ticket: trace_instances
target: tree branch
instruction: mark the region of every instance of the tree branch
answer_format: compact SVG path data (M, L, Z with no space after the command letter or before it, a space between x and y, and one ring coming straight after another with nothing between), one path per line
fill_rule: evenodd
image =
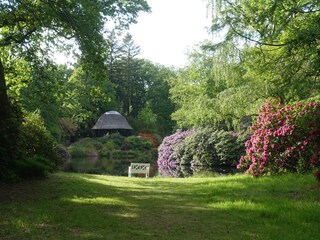
M256 40L255 40L244 35L236 30L232 25L231 23L230 26L232 30L233 31L238 35L243 38L252 42L256 43L260 45L271 46L278 47L282 47L287 45L292 42L289 42L280 44L276 44L263 42Z
M11 43L20 44L22 43L38 29L35 28L33 28L31 29L21 36L10 36L6 37L3 41L0 41L0 46L2 46L2 47L10 45Z

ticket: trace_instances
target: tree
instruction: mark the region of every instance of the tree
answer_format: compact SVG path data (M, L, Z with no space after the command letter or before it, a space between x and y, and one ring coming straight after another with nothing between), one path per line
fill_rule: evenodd
M216 0L210 2L216 11L215 11L212 29L214 33L224 30L226 31L225 41L238 41L238 43L248 42L252 48L244 54L249 54L250 58L246 66L249 78L260 78L260 82L264 81L268 83L270 94L280 97L282 101L289 102L311 98L319 98L319 60L320 56L318 45L320 34L318 30L320 26L320 10L319 1L315 0L302 0L296 1L292 0L270 1L255 0L243 1L224 1Z
M24 86L20 88L20 101L22 108L29 112L33 112L38 111L44 121L46 127L54 136L57 141L60 137L59 121L60 113L60 103L58 97L60 93L67 78L68 70L61 66L57 66L52 63L48 61L43 63L38 63L36 68L31 68L31 77L30 82Z
M175 111L175 104L171 101L169 92L170 88L167 81L170 77L174 77L176 73L175 69L171 69L161 65L156 65L148 61L144 61L142 68L143 75L148 79L145 100L147 105L150 109L156 116L156 128L158 132L162 135L167 135L172 133L176 124L171 118L171 114Z
M173 119L177 121L178 125L182 127L202 126L211 125L238 125L245 116L254 114L257 108L256 94L251 94L259 85L253 81L244 81L243 76L245 72L243 68L241 56L238 48L233 44L229 42L225 42L216 48L208 47L203 43L202 49L193 52L190 57L190 61L189 65L180 71L177 76L169 79L171 97L173 101L177 105L177 109L172 115ZM261 90L257 91L262 94Z
M68 1L64 0L56 1L36 1L26 0L24 1L16 0L1 2L0 15L0 47L6 51L21 50L26 54L32 54L31 57L36 58L36 54L41 54L48 50L48 45L57 43L60 38L75 38L83 55L83 59L89 59L96 63L102 57L101 53L104 45L103 34L103 27L105 22L110 18L122 25L126 26L134 21L140 11L148 11L149 8L145 0L132 1L124 3L121 1L115 1L111 3L108 1L97 1L79 0ZM4 119L7 114L9 106L6 90L3 65L0 60L0 89L1 109L0 107L1 117Z
M119 38L121 37L121 32L118 32L117 29L113 29L108 33L107 46L107 50L106 65L108 73L108 77L111 82L116 82L117 78L117 66L116 62L120 60L123 52L123 47L120 42Z
M60 97L61 109L61 116L69 119L78 127L79 133L83 133L85 135L89 135L88 129L92 127L100 115L115 105L115 93L113 84L108 81L106 67L104 67L95 71L88 71L86 65L79 65L74 68L73 72L64 85L64 89L63 93Z
M116 90L117 100L120 106L121 112L128 116L137 117L139 110L143 109L144 102L145 86L144 79L142 78L140 73L142 61L136 57L140 54L140 47L134 43L131 35L128 33L124 36L122 44L118 48L120 52L116 61L114 61L112 65L109 65L109 70L112 74L111 80L116 86Z
M319 53L318 49L319 33L316 29L319 25L320 8L316 1L292 1L288 0L280 1L225 1L215 0L210 2L213 7L213 18L212 33L226 33L224 39L219 43L206 42L201 44L201 51L192 53L190 64L175 77L170 81L171 87L171 97L178 107L177 111L173 113L173 117L180 126L186 127L204 125L224 122L228 125L239 125L243 120L257 115L258 107L270 98L277 98L284 102L307 101L320 99L319 90Z
M11 1L2 1L0 5L0 46L1 50L17 56L25 56L28 61L32 62L39 59L44 60L49 57L50 49L54 46L63 47L65 43L62 39L75 39L81 53L81 58L83 62L91 63L85 66L100 66L104 59L105 43L103 36L103 29L106 22L112 19L119 25L125 27L134 22L139 12L150 10L147 2L143 0L127 1L125 2L117 0L111 2L106 0L68 0L52 1L30 0L13 0ZM9 159L14 158L14 142L7 140L17 138L11 134L18 128L12 124L13 111L8 98L5 74L4 64L0 58L0 132L2 148L1 153L2 158L0 162L9 161L4 159Z

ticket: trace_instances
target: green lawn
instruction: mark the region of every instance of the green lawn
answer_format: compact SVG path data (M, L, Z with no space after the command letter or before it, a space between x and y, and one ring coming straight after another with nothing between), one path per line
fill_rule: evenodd
M320 239L320 191L315 180L312 175L292 175L255 178L243 175L209 178L198 178L194 177L182 179L160 178L152 178L148 179L64 173L60 173L52 175L44 181L33 181L9 185L0 184L0 239L118 239L196 239L239 239L316 240Z

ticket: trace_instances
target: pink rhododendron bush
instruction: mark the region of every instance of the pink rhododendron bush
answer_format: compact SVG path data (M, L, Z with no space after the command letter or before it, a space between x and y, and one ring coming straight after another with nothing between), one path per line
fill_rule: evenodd
M246 143L246 154L242 156L237 167L242 169L246 169L246 172L255 176L272 173L293 172L300 172L307 171L320 166L319 154L320 148L320 109L318 104L314 102L306 104L296 103L296 104L284 106L280 104L273 104L266 102L259 110L259 115L256 121L251 128L252 132L252 136Z

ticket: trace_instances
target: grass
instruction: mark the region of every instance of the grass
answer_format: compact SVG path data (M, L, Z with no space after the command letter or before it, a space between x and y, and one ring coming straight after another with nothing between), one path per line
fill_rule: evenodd
M195 177L182 179L160 178L152 178L148 179L78 174L62 173L52 175L44 181L32 181L10 185L0 184L0 238L4 240L9 239L125 239L187 239L234 239L255 240L259 239L304 240L320 239L320 191L315 180L312 175L290 175L255 178L243 175L210 178L206 177Z

